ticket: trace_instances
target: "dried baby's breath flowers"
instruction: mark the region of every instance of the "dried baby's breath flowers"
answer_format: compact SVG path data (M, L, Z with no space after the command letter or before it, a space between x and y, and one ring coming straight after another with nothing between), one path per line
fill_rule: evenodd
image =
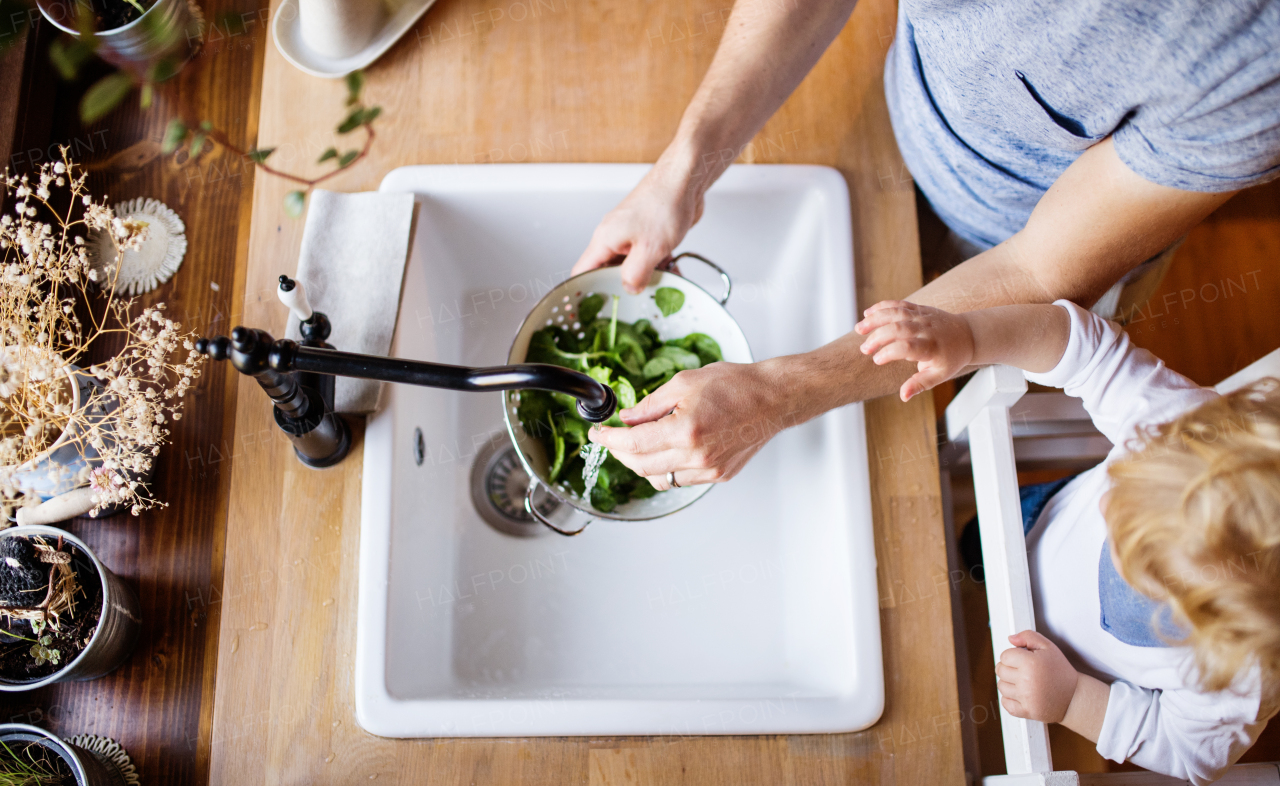
M184 396L198 377L204 357L194 350L194 336L165 315L163 304L149 307L132 317L134 300L117 297L115 279L124 251L138 248L146 237L146 223L116 218L110 208L87 193L85 172L68 159L65 147L60 160L43 165L34 177L4 175L5 207L0 217L0 493L6 506L38 504L39 498L29 493L23 476L58 441L99 457L76 471L77 485L91 485L97 510L121 505L136 513L157 504L144 480L169 433L168 422L179 419ZM115 260L95 268L89 257L86 234L92 230L110 238ZM109 360L87 367L89 350L97 341L119 349ZM76 407L77 387L86 392Z

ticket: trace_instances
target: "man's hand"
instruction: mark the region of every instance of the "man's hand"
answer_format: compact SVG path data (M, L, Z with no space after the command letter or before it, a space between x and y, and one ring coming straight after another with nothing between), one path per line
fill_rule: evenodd
M855 326L855 332L868 337L860 346L862 354L871 356L877 365L905 359L917 363L917 372L900 387L900 398L905 401L957 375L972 362L975 351L974 335L965 316L953 314L936 308L903 301L882 301L866 310L864 319Z
M681 486L727 481L736 475L753 455L778 432L799 422L773 363L767 361L754 364L715 363L699 369L683 371L633 407L618 414L631 428L596 427L589 431L589 439L608 448L622 463L649 480L657 490L668 490L666 472L677 472L676 481Z
M1027 630L1008 637L1016 649L1005 650L1001 655L996 671L1002 706L1015 717L1054 723L1061 723L1068 713L1080 676L1057 646L1042 635L1032 630Z
M686 177L665 156L627 197L603 219L596 229L588 246L572 269L572 274L576 275L605 265L624 256L621 273L623 284L633 294L638 293L646 286L655 268L670 257L672 252L702 215L704 202L701 190L690 188Z

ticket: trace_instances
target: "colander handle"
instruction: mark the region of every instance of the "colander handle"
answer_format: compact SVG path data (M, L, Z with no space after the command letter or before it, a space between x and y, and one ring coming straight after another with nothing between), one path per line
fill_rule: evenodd
M730 277L725 270L710 260L696 253L690 252L683 252L672 259L668 266L674 266L679 260L687 257L695 259L705 264L710 267L720 275L725 287L723 295L719 298L719 302L722 306L727 304L732 290L732 282Z
M536 482L530 482L527 489L524 500L524 506L526 511L537 520L547 527L561 535L571 537L582 533L595 519L590 519L576 530L566 530L562 529L543 516L537 509L533 502L533 494L537 484Z

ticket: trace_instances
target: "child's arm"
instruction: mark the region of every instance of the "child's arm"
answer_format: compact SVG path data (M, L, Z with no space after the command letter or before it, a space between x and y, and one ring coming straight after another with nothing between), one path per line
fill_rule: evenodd
M1009 637L1014 647L1003 652L996 669L1003 708L1015 717L1058 723L1095 742L1099 753L1116 762L1130 761L1151 770L1202 785L1220 778L1257 739L1276 708L1260 709L1258 688L1244 683L1242 693L1229 690L1211 695L1188 689L1153 690L1118 681L1110 685L1076 671L1058 647L1040 633L1028 630Z
M1093 742L1097 742L1104 722L1111 686L1091 676L1077 672L1054 642L1035 631L1029 630L1010 636L1009 641L1015 648L1004 651L996 668L1002 707L1016 717L1061 724Z
M931 307L903 301L883 301L866 310L864 319L855 326L855 332L868 336L861 346L863 354L871 354L877 365L899 360L916 361L918 372L903 384L900 394L903 401L959 374L967 367L995 364L1011 365L1032 372L1048 372L1058 364L1067 346L1071 327L1068 312L1058 305L1013 305L955 314Z

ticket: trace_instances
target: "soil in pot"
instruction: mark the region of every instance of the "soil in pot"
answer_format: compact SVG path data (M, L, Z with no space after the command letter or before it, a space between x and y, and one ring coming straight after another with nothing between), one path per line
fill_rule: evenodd
M0 782L6 786L71 786L77 782L70 767L64 759L39 742L0 742Z
M91 9L94 16L94 22L95 30L103 32L122 27L140 18L141 14L135 6L125 0L92 0L91 5L87 4L81 7ZM155 0L139 0L139 4L145 11L153 4Z
M99 623L102 604L102 583L91 559L75 545L58 538L9 536L0 539L0 676L15 682L30 682L48 677L70 664L88 645Z

